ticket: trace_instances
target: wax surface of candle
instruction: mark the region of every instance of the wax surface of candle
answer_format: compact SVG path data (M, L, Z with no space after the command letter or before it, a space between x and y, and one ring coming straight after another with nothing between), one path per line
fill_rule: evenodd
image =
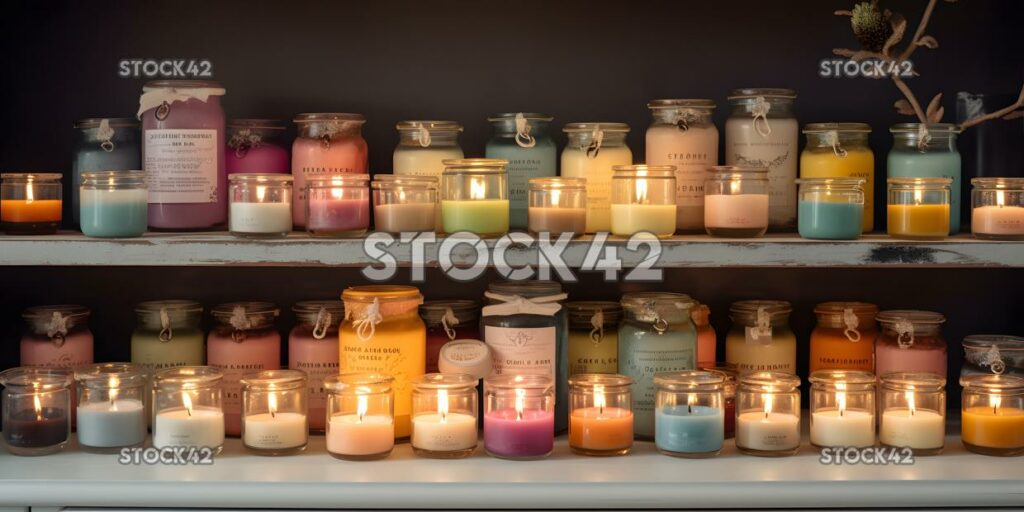
M66 409L43 407L38 410L32 409L23 410L13 413L4 423L3 438L8 445L18 448L41 448L53 446L62 443L68 439L69 431L69 421Z
M874 153L868 148L842 148L846 151L844 156L837 155L832 150L810 152L805 150L801 155L799 171L801 178L857 178L864 179L865 201L861 212L862 218L862 231L866 233L872 231L874 227ZM803 213L801 209L800 215L802 219Z
M225 428L224 415L219 409L200 407L196 407L189 410L179 408L164 410L156 414L153 429L153 444L156 448L175 446L208 447L215 448L223 445Z
M769 218L769 199L767 194L713 194L705 197L705 212L704 223L706 227L717 228L758 228L767 226Z
M862 232L864 221L864 205L844 202L814 201L800 200L798 210L798 228L800 236L807 239L840 240L852 240L858 238Z
M4 199L0 201L0 221L4 222L15 223L59 222L61 218L62 201L58 199L36 200L30 201L26 200Z
M982 206L972 209L972 232L976 234L1007 235L1024 235L1024 207L1016 206Z
M950 206L943 204L892 204L887 206L887 226L888 234L892 236L899 236L933 238L945 238L949 233L949 224Z
M117 399L112 402L104 401L86 403L77 407L77 434L79 444L99 448L127 446L134 446L143 443L146 436L147 424L143 404L140 400L130 399Z
M436 228L437 207L436 203L407 203L405 204L383 204L374 206L374 218L375 230L390 233L413 232L433 232Z
M146 232L148 221L148 195L146 189L112 190L85 189L81 191L80 224L84 235L94 237L126 237L139 236Z
M534 233L549 232L554 236L566 232L582 234L586 231L586 208L540 207L529 207L528 214L528 222L529 230Z
M412 418L412 428L411 443L413 447L425 450L443 452L471 449L477 445L477 419L469 414L451 412L443 416L438 413L430 413L417 415Z
M369 229L369 198L352 199L325 198L321 194L316 194L308 199L309 203L309 211L306 226L309 231L338 232L355 231Z
M292 209L289 203L245 203L235 202L230 204L230 213L229 220L231 232L261 234L270 234L289 233L292 228Z
M812 413L811 420L811 443L817 446L828 447L862 447L875 446L875 418L873 414L866 411L848 409L841 412L835 408L827 410L819 410Z
M737 417L736 432L736 440L737 444L753 450L767 451L790 450L800 446L799 419L796 415L772 412L767 414L761 411L744 412Z
M246 446L261 449L283 449L299 447L306 444L308 436L308 427L305 414L290 412L278 412L274 414L266 413L248 415L244 418L243 441Z
M454 233L462 231L466 231L481 235L494 235L507 233L509 226L509 201L502 199L489 199L485 200L443 200L441 210L443 229L444 233Z
M613 166L632 164L632 153L627 146L608 146L591 153L593 158L587 156L586 151L578 148L566 147L561 154L561 177L586 178L587 206L587 234L611 230L611 194Z
M926 153L913 149L901 147L892 149L888 155L887 168L888 178L948 178L952 180L950 191L950 199L951 207L946 209L946 214L949 219L946 229L946 234L953 234L959 231L960 227L961 181L961 159L953 143L952 152L930 148Z
M393 448L395 435L394 423L391 417L386 415L372 415L341 414L331 416L326 435L327 450L331 453L342 455L357 456L377 455L388 452Z
M706 453L720 450L724 441L725 429L724 412L720 409L704 406L675 405L658 408L655 412L655 440L658 448L667 451L685 453Z
M571 446L588 450L603 451L621 450L631 447L633 442L633 413L623 408L609 407L592 407L573 410L570 416L569 429L569 441Z
M963 442L978 446L989 448L1019 448L1024 447L1024 410L1014 407L1007 407L975 406L963 410L961 422Z
M909 408L889 408L882 413L879 429L879 440L884 445L900 447L909 447L913 449L935 449L943 447L945 438L945 418L937 412L923 409L915 409L912 414Z
M553 448L554 426L554 415L551 411L535 410L523 410L521 418L515 409L489 411L484 418L484 444L487 451L494 455L502 457L534 457L543 456L551 452Z
M627 236L641 232L649 232L659 236L670 236L676 231L676 205L626 204L612 204L610 208L611 214L611 231L613 235Z

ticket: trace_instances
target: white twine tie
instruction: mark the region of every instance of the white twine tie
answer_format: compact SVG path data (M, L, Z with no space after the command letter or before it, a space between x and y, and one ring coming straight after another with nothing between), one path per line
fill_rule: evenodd
M196 99L202 102L207 102L210 96L217 96L224 95L225 91L223 88L161 88L153 90L145 91L140 97L140 103L136 118L141 119L143 113L154 108L159 110L155 113L158 120L163 120L169 115L170 105L177 102L184 102L192 99Z
M825 143L831 146L835 155L841 158L845 158L849 153L843 148L839 141L838 131L827 131L824 136Z
M46 325L47 331L47 336L59 347L63 346L68 332L67 317L54 310L49 321Z
M532 298L527 298L517 295L506 295L489 292L485 292L485 297L502 302L486 306L482 309L482 316L507 316L519 314L528 314L542 316L553 316L561 310L562 306L557 302L564 300L568 297L565 293Z
M746 341L749 343L769 343L772 337L771 316L768 312L765 307L758 307L756 315L756 326L746 328Z
M251 328L251 322L246 310L243 306L235 306L228 323L235 329L232 333L232 337L233 341L240 343L245 340L246 336L245 331Z
M753 118L753 128L758 134L765 138L771 135L772 130L767 117L772 105L761 96L756 97L752 106L751 111ZM761 120L762 124L758 124L759 119Z
M595 344L601 343L603 339L603 332L604 316L602 310L598 309L594 313L591 319L591 323L592 329L590 333L591 341Z
M369 341L375 334L376 325L380 324L383 320L380 310L379 298L374 298L372 302L364 310L361 317L353 320L353 326L355 327L356 333L359 339L364 342ZM346 316L350 310L346 309Z
M931 141L932 137L925 123L920 123L918 129L918 136L919 140L917 145L919 152L927 152L928 146Z
M325 337L332 322L332 316L330 312L328 312L326 308L322 307L318 311L312 332L314 339L320 340Z
M441 324L449 340L455 340L457 334L453 327L459 325L459 320L450 307L446 307L441 320Z
M159 318L161 326L161 330L158 336L159 341L167 343L172 340L173 334L172 328L170 322L169 315L166 308L160 308L159 313Z
M586 154L587 158L592 159L596 158L603 142L603 136L604 134L600 127L595 127L592 133L592 141L586 149Z
M101 142L101 148L106 152L112 152L115 147L112 139L115 133L114 129L110 125L109 119L105 118L101 120L97 129L97 137Z
M998 346L992 345L980 361L980 366L989 366L993 374L1003 374L1006 368L1005 362L1002 359Z
M418 125L419 143L421 147L426 148L431 145L431 136L429 128L428 130L422 123Z
M859 318L856 316L851 308L845 308L843 312L843 321L845 325L844 335L852 342L859 342L861 338L861 333L857 330L859 326Z
M536 142L535 138L530 135L531 127L522 112L515 115L515 127L516 131L515 140L520 147L527 148L531 148L535 146Z
M894 329L897 334L897 341L900 348L905 349L910 348L914 343L914 328L913 323L906 319L902 319L895 322Z

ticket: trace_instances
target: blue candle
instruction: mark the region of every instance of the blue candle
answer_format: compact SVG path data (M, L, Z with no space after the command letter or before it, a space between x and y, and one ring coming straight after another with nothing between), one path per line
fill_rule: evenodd
M856 239L861 235L863 224L863 204L858 204L846 202L838 202L807 200L800 200L798 209L799 227L799 233L801 237L808 239L839 240L851 240Z
M105 171L83 173L83 184L81 188L80 224L83 234L92 237L137 237L146 232L148 221L148 191L145 184L145 173L141 171Z
M75 222L80 222L80 187L82 183L82 173L94 171L117 171L138 170L142 169L139 139L138 121L131 119L87 119L77 122L76 127L79 131L75 154L72 166L73 182L72 186L73 214Z
M556 176L558 155L556 146L549 133L550 116L539 114L527 114L506 113L489 118L495 129L494 135L486 145L485 154L486 158L495 158L508 160L508 194L510 202L510 227L514 229L524 229L528 227L528 182L529 178Z
M655 413L655 439L658 450L672 454L693 454L712 455L721 450L724 439L724 415L721 409L696 405L677 405L658 408Z

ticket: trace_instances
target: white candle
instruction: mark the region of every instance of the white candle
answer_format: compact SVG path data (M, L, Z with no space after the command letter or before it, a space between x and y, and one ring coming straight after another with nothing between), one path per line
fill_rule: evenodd
M1012 206L1000 206L985 206L977 207L972 210L972 233L979 234L1002 235L1024 235L1024 207Z
M811 415L810 435L811 443L816 446L823 447L869 447L875 445L874 416L871 412L859 410L852 410L829 409L816 411Z
M153 427L153 445L158 448L177 446L205 447L216 448L223 445L225 428L224 415L220 409L204 407L198 407L190 408L182 407L160 411L156 416Z
M677 219L676 205L628 204L611 204L611 233L615 235L628 236L640 232L649 232L659 236L670 236L675 232Z
M353 456L369 456L389 452L394 447L394 422L390 416L381 415L338 414L331 417L327 428L326 437L327 449L330 453Z
M292 225L292 207L290 203L274 202L261 203L253 202L233 202L230 206L229 227L232 232L244 233L267 234L287 233L291 231Z
M134 446L142 444L145 440L147 424L145 418L143 403L139 400L131 399L118 399L111 401L93 402L82 404L77 407L77 431L79 443L84 446L102 448Z
M765 194L713 194L705 197L704 223L706 227L717 228L763 228L768 226L769 216L769 196Z
M764 451L774 451L791 450L800 446L799 419L796 415L782 413L755 411L740 414L737 419L735 436L737 445L750 449Z
M891 446L925 450L943 448L945 439L945 422L943 416L935 411L919 409L897 408L891 408L884 411L881 418L879 437L882 444Z
M263 413L244 416L243 441L246 447L266 450L296 448L306 445L308 438L308 426L305 414L293 412L279 412L275 413Z
M477 421L474 416L462 413L428 413L415 416L412 420L412 428L411 443L413 447L424 450L441 452L471 449L477 445Z

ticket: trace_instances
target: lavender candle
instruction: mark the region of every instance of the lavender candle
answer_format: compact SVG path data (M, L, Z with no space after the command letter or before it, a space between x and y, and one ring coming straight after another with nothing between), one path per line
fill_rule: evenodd
M554 390L552 378L545 375L505 375L491 375L485 379L484 445L487 452L494 457L509 459L536 459L548 456L553 448L554 426Z
M307 175L307 204L306 225L307 231L314 236L329 237L360 237L369 229L369 174L358 175L340 175L318 176Z

